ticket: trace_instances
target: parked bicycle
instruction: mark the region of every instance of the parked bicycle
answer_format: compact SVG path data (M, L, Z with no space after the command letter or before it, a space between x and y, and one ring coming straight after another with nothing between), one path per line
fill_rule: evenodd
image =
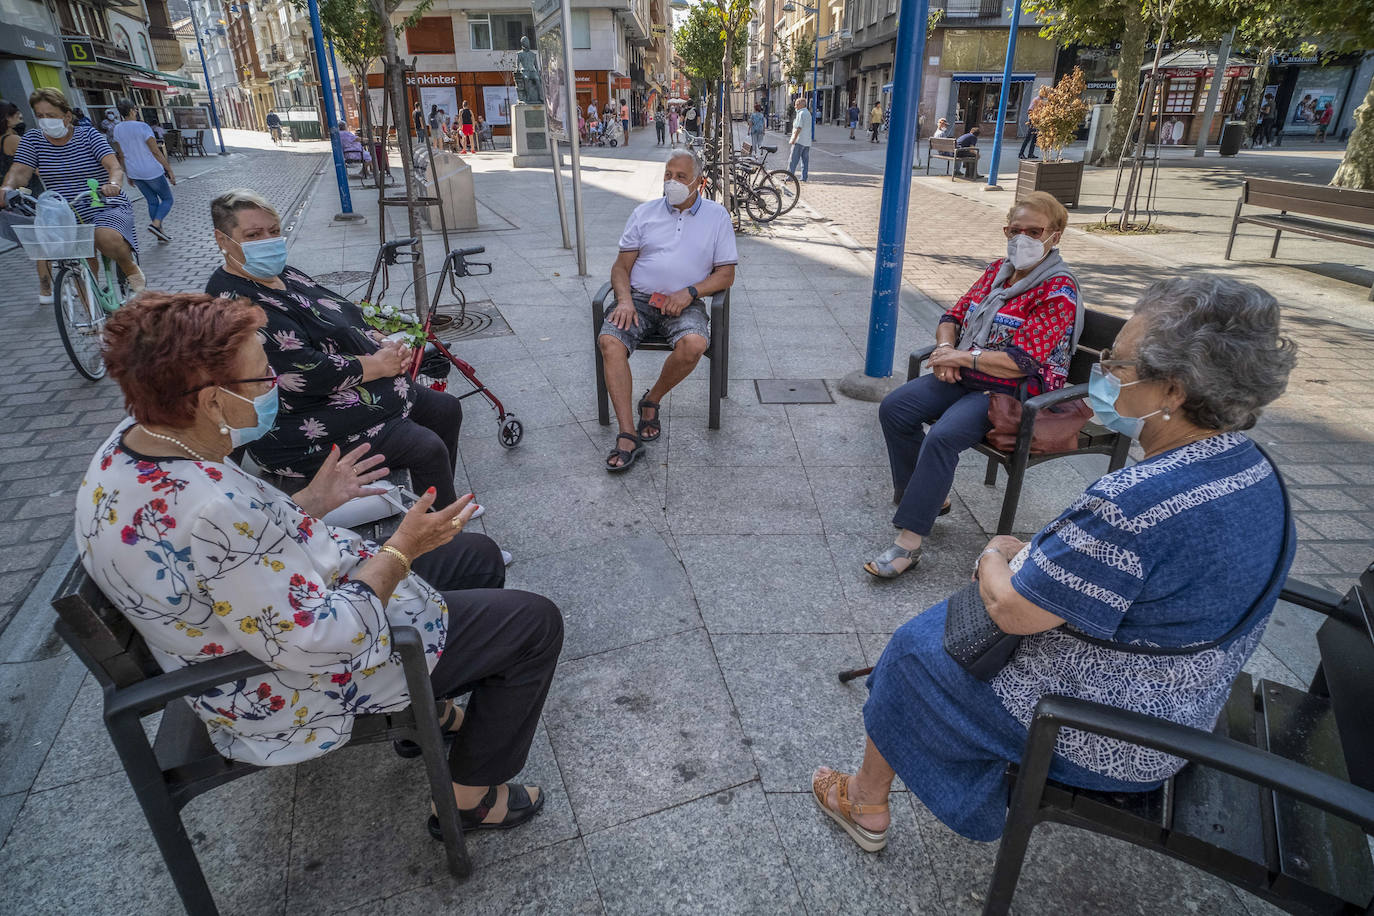
M801 193L800 182L794 173L786 169L767 169L767 155L777 152L777 146L761 146L752 150L746 143L739 161L754 166L748 177L752 184L776 190L781 198L783 207L779 215L784 215L792 210L800 198Z
M746 167L738 157L732 157L729 163L731 183L731 201L724 200L723 171L715 147L700 141L694 141L689 146L703 161L703 193L725 205L737 221L742 210L755 222L768 223L783 212L784 201L777 188L756 182L751 177L752 169Z
M95 226L83 223L67 201L51 190L36 200L23 189L9 192L6 198L10 229L30 259L49 261L53 276L54 306L59 333L68 357L81 375L93 382L105 375L101 336L107 316L117 310L132 293L113 259L95 249ZM40 222L38 218L49 210L44 200L60 201L73 215L72 221L58 223ZM89 190L80 196L89 196L94 206L104 207L97 180L91 179Z

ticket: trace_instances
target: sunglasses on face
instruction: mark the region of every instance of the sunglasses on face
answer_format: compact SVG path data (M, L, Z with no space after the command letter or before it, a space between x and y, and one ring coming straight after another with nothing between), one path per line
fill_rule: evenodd
M1004 233L1008 239L1023 233L1035 240L1039 240L1047 233L1053 231L1047 227L1020 227L1004 226Z

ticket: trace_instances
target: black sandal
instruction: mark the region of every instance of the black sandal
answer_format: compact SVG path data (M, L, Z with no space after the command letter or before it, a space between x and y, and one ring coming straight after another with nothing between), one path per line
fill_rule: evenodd
M623 438L631 441L635 447L631 450L615 448L608 454L605 467L609 473L618 473L627 470L640 456L645 451L641 441L636 435L625 433L619 433L616 442ZM620 461L620 465L614 465L609 462L618 457Z
M454 727L457 722L462 711L456 703L451 703L448 712L439 723L442 739L446 750L450 747L458 734L458 730ZM398 739L393 742L393 748L396 754L403 758L411 759L422 756L423 751L419 743L409 739Z
M661 410L659 404L647 399L647 389L638 404L640 419L637 425L637 432L641 442L651 442L657 440L661 434ZM657 412L655 418L643 419L643 412L645 408L653 409Z
M544 804L545 794L542 790L537 800L532 800L525 786L508 782L508 813L502 821L493 823L484 823L485 818L496 804L499 786L492 786L475 808L458 810L461 827L465 832L479 830L505 830L523 825L541 812ZM434 839L442 841L443 836L437 815L430 815L426 827Z

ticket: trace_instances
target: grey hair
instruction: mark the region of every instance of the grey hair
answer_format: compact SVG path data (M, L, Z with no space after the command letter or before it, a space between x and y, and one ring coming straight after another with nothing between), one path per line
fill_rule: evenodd
M679 149L670 153L665 160L665 164L670 163L677 159L686 158L690 160L692 164L693 179L697 179L702 176L704 169L703 164L699 156L694 152L688 149Z
M1273 296L1254 284L1203 274L1187 278L1160 280L1148 287L1135 306L1135 312L1147 322L1137 352L1139 378L1150 380L1172 380L1186 393L1181 411L1200 427L1228 431L1253 428L1263 408L1283 394L1297 358L1296 343L1280 332L1281 308Z

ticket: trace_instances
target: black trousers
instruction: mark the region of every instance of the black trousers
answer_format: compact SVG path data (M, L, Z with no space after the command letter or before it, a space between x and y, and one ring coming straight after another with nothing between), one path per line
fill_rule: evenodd
M563 621L559 608L546 598L527 592L503 589L505 570L498 546L485 535L464 532L448 544L414 560L414 572L442 593L449 610L445 650L430 675L436 700L470 694L463 724L450 750L449 765L453 782L470 786L492 786L511 780L524 768L563 643Z
M373 452L386 456L386 466L393 470L404 468L410 470L414 492L422 493L432 485L436 490L435 507L445 507L457 499L454 483L462 411L461 402L453 396L416 385L410 418L397 418L385 424L381 431L370 440Z

